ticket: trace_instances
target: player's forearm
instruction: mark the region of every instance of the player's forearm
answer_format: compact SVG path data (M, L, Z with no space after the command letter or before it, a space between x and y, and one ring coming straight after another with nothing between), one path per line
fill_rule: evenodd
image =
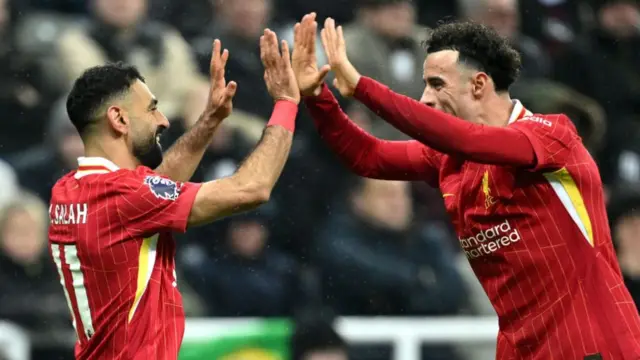
M322 92L317 96L304 98L305 104L313 119L320 136L324 141L339 158L351 171L360 176L374 178L394 178L398 175L384 168L378 158L383 152L390 153L384 147L384 141L369 134L352 122L344 112L327 86L323 85ZM397 159L399 163L407 159Z
M175 181L185 182L190 180L198 166L208 146L212 140L214 134L220 122L219 121L213 122L205 118L206 114L203 114L196 123L171 146L163 155L163 160L160 166L155 171Z
M268 126L265 130L262 138L252 154L248 156L233 177L239 181L246 184L252 184L251 187L255 188L257 193L263 194L259 197L267 201L283 169L289 154L293 138L293 131L282 126L276 125L274 126Z
M236 172L229 177L204 183L198 192L188 220L189 225L198 225L207 223L223 217L254 209L268 201L272 191L283 169L291 147L295 120L297 113L297 105L286 101L280 101L276 105L271 119L254 151L248 156Z
M444 153L463 156L476 162L502 165L521 166L533 166L535 162L535 155L533 147L525 135L517 130L506 128L485 126L468 122L422 104L415 100L392 91L387 87L369 78L361 77L355 92L355 97L390 124L411 137L434 149Z

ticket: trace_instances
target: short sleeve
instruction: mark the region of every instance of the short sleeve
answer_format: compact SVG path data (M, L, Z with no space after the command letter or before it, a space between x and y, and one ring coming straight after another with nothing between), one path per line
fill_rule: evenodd
M536 158L536 165L530 170L534 171L553 170L564 167L567 163L574 146L580 142L575 127L568 117L564 115L533 115L521 119L508 127L523 132L533 147Z
M148 168L141 167L125 176L119 177L117 186L118 190L117 205L119 216L124 226L135 236L147 236L155 233L168 231L179 232L186 232L187 222L197 193L201 184L185 182L175 182L165 177L158 175Z

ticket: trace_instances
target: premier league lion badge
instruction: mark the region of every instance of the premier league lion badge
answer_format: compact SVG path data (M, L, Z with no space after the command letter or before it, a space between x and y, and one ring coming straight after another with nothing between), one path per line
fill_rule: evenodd
M158 176L147 176L144 181L144 182L150 189L153 194L158 198L166 200L175 201L178 197L180 193L180 189L177 183L171 180Z

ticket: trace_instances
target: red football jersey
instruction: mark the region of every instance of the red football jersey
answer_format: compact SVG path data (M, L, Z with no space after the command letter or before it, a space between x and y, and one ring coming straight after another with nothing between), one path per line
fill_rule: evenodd
M104 158L79 158L79 169L66 175L53 186L49 212L51 222L49 232L51 256L57 267L78 337L75 352L77 359L176 359L183 336L185 320L181 296L177 288L175 266L175 245L171 231L185 232L187 220L199 186L192 183L177 183L157 175L150 168L138 167L135 171L122 169Z
M583 359L589 355L601 354L602 359L640 359L640 319L633 301L624 284L611 240L601 180L597 166L581 141L574 126L566 116L532 114L516 101L508 126L524 133L535 149L538 164L532 170L470 162L423 147L421 156L434 175L429 181L441 189L446 207L458 234L460 244L474 271L491 301L499 317L498 359Z
M583 145L572 122L564 115L533 115L515 100L507 129L492 130L485 126L476 126L437 111L393 91L371 79L362 76L354 97L404 132L440 147L450 149L452 155L437 151L417 141L386 141L371 136L351 122L326 85L319 97L304 99L322 138L354 172L362 176L388 180L410 180L425 181L441 190L447 211L457 231L460 244L499 316L498 360L573 359L585 360L608 359L623 360L640 359L640 319L632 298L624 285L611 240L600 177L596 164ZM472 130L480 141L483 132L523 135L517 137L532 144L536 157L535 168L493 165L465 160L464 144L454 144L456 137L444 141L425 134L432 130L440 135L448 133L436 124L448 123L459 131ZM472 149L479 158L487 159L495 156L496 143L486 146L492 153L482 153L483 148L474 143ZM516 145L511 137L504 144Z

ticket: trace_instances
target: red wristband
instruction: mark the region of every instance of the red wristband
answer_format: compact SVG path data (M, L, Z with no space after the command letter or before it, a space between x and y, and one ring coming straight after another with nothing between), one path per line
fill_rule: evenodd
M298 110L298 105L293 102L285 100L278 100L275 105L270 119L267 126L274 126L278 125L283 127L289 131L294 133L295 127L295 122Z

